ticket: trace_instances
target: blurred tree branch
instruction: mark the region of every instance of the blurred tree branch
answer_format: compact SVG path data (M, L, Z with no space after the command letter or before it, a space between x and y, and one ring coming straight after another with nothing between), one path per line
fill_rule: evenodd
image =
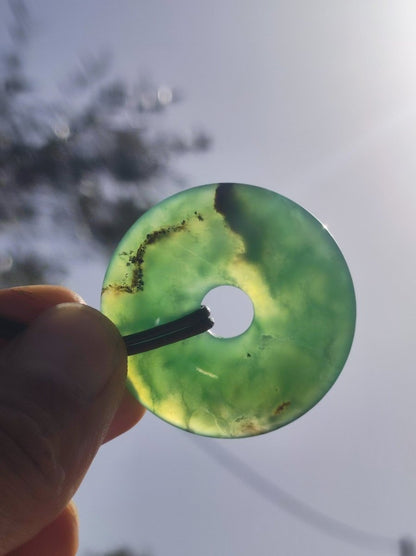
M180 97L172 88L146 83L130 84L124 80L111 78L108 53L101 56L87 58L65 84L65 94L52 103L37 98L35 85L27 75L25 59L33 33L33 24L23 0L11 0L10 47L0 57L0 286L38 282L55 281L63 276L77 253L86 256L95 251L111 251L126 230L153 202L151 193L168 180L180 187L184 185L173 169L172 161L183 154L204 152L210 147L210 137L200 130L190 135L160 130L160 116Z
M135 552L129 549L125 548L121 548L113 551L107 552L102 556L152 556L152 555L149 551L143 552Z

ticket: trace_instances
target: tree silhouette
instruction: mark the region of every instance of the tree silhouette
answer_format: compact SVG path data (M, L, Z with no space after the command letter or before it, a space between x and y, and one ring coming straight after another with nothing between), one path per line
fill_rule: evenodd
M101 556L152 556L152 553L148 552L149 551L141 552L133 551L130 549L124 548L120 548L113 551L107 552Z
M181 98L175 89L146 82L132 83L112 77L107 54L85 59L80 68L69 76L62 97L48 103L37 95L36 86L28 76L25 63L26 54L34 33L30 14L22 0L9 1L11 16L9 48L0 57L0 286L59 280L69 267L83 258L110 252L126 230L162 193L167 182L179 189L184 185L182 178L174 171L172 161L181 155L206 151L210 144L210 137L200 131L188 135L162 129L162 114Z

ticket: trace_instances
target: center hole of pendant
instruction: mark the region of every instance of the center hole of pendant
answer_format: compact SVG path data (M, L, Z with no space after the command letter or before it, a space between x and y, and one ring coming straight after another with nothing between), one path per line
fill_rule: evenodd
M250 326L254 316L254 308L250 297L242 290L233 286L220 286L210 290L201 303L209 308L214 325L209 332L216 337L225 338L230 338L243 334Z

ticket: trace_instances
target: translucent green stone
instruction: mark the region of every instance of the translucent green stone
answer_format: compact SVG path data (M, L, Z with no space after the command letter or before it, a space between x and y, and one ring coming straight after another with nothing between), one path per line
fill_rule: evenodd
M206 294L216 286L229 285L242 289L251 298L254 308L254 319L247 331L234 338L218 338L207 332L181 342L129 357L128 384L134 395L151 411L171 424L199 434L218 437L241 437L261 434L278 428L296 419L320 400L333 384L345 363L351 346L355 323L355 297L350 273L341 252L325 227L299 205L276 193L257 187L239 184L212 184L191 189L168 198L143 215L125 235L112 258L103 284L102 311L116 324L123 336L171 321L197 309Z

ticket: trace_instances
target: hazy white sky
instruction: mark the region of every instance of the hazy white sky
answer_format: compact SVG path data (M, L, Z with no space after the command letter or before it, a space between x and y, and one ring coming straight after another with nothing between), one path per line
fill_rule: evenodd
M114 71L123 76L150 75L155 82L181 87L186 101L172 108L166 123L184 130L200 125L214 137L214 147L208 155L183 160L178 164L192 185L221 181L239 181L271 188L300 203L327 224L348 260L356 288L358 311L356 335L350 358L337 383L319 405L293 424L262 437L219 443L270 479L315 508L359 528L394 538L404 534L416 536L416 470L414 333L416 328L416 270L415 255L416 217L416 4L410 1L344 0L213 0L207 1L175 0L75 0L71 1L33 0L29 2L39 29L30 52L30 65L46 95L82 57L108 47L113 53ZM148 415L137 428L102 449L77 497L81 520L81 556L119 545L153 549L155 556L305 556L365 556L372 552L333 539L285 514L212 461L194 443L190 436ZM92 304L97 304L104 267L75 268L70 284ZM0 27L7 18L7 3L0 4ZM208 445L216 440L202 439Z

